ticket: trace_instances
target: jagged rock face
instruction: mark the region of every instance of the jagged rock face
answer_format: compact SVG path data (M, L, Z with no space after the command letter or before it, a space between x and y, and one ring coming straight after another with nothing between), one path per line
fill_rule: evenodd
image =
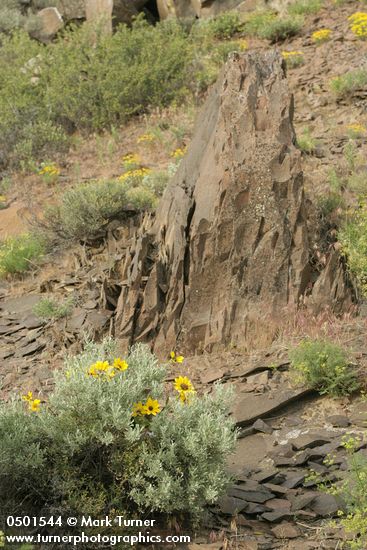
M311 274L308 233L299 152L295 146L295 136L292 122L293 108L280 55L274 52L264 54L232 54L203 109L187 154L162 198L153 227L147 221L130 252L123 274L125 286L120 298L117 318L120 336L128 342L143 339L154 341L156 350L180 346L191 352L251 340L260 331L267 330L268 316L279 315L288 304L297 304L309 286Z

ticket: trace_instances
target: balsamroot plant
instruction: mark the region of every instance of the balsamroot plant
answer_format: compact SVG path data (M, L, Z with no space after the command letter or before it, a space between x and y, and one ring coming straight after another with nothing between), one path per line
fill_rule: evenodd
M117 357L115 341L108 339L101 344L88 343L81 354L67 358L65 369L55 374L55 390L45 401L34 397L31 387L28 393L0 406L0 507L14 514L14 509L29 513L42 510L72 511L78 514L126 514L131 517L136 513L186 513L198 517L207 504L215 502L225 489L229 480L225 466L227 457L234 449L236 433L228 414L230 395L219 385L212 394L201 396L196 393L193 383L185 375L181 355L176 360L177 376L174 382L166 383L167 371L145 345L135 345L126 358Z

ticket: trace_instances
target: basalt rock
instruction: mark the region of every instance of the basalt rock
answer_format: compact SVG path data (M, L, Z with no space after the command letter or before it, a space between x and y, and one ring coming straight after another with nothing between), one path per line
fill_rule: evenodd
M178 345L187 351L207 350L232 343L255 343L256 338L268 329L270 320L284 315L284 308L302 303L305 293L310 294L315 280L320 275L313 270L302 173L293 125L293 101L289 92L281 56L277 52L232 54L210 94L199 118L194 136L186 155L164 194L154 221L146 218L131 247L122 270L123 289L118 302L116 335L127 344L141 340L153 342L156 351L173 349ZM317 287L319 306L323 299L330 305L336 297L340 307L341 295L347 305L353 301L353 294L340 262L334 262L339 290L331 296L323 294L321 282ZM326 287L330 290L330 278L328 274Z

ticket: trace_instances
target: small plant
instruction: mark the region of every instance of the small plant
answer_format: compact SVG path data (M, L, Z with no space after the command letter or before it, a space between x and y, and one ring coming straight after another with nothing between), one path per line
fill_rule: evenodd
M350 95L354 92L359 89L363 89L367 84L367 69L358 69L356 70L350 71L338 77L335 77L331 82L331 88L338 98L346 97Z
M291 17L281 17L269 19L269 20L259 31L259 37L269 40L273 43L280 42L297 35L301 31L303 24L303 18L300 16L295 16Z
M327 193L322 195L323 196L318 197L317 203L320 214L322 218L328 219L330 216L332 214L339 209L344 209L345 203L342 194L339 192L331 190Z
M0 505L2 510L15 510L29 514L38 509L79 514L113 515L117 513L126 517L139 517L143 514L182 514L199 519L205 506L216 501L226 489L229 479L226 469L227 456L234 450L236 434L229 412L231 393L218 385L210 395L198 395L191 380L183 373L178 372L173 384L166 384L167 367L159 364L147 347L140 344L133 347L125 359L118 356L115 342L108 339L99 344L89 342L81 354L66 359L64 372L55 372L55 388L46 401L35 400L31 391L20 399L0 404Z
M43 255L45 251L44 243L41 238L33 234L25 234L15 237L10 237L6 239L0 245L0 277L24 272L30 269Z
M317 146L317 141L311 134L311 130L307 127L305 128L304 128L301 134L297 139L297 143L299 147L304 153L308 154L312 154L315 150Z
M73 299L68 299L65 303L61 304L54 299L45 297L40 300L33 308L33 313L39 318L43 320L54 320L62 318L70 315L72 309L73 303Z
M366 136L367 130L365 126L361 124L355 123L356 124L351 124L347 126L347 134L350 139L360 139Z
M306 339L290 351L290 358L292 367L299 377L300 381L315 389L321 394L327 394L335 397L339 397L350 394L357 390L360 386L356 373L353 371L348 362L347 354L343 348L329 341Z
M288 8L288 12L292 15L303 15L314 14L318 12L322 8L323 4L323 0L298 0L291 4Z
M342 442L342 445L347 452L347 474L340 483L331 485L326 491L341 498L344 504L345 509L338 512L340 523L344 529L347 541L346 540L347 547L353 550L365 550L367 543L367 459L362 453L358 452L363 443L360 437L353 436L346 436Z
M320 29L320 30L313 32L312 36L311 37L313 42L317 44L320 44L326 42L331 39L332 31L329 29Z
M360 206L355 210L351 210L348 214L345 222L338 232L338 239L342 246L342 250L346 257L349 268L356 278L363 294L367 295L367 208L366 204L362 202Z
M304 56L302 52L300 51L282 51L282 56L285 61L288 68L295 68L304 64Z
M53 163L42 163L40 168L38 171L38 173L45 182L47 184L52 184L56 183L60 174L60 168Z

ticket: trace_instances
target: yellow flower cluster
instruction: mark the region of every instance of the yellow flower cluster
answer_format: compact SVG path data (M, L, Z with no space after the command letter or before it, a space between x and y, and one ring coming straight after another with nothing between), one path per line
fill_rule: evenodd
M60 170L56 165L52 164L48 165L42 165L42 167L38 172L39 175L43 176L47 176L56 177L59 175L60 175Z
M357 12L348 17L348 19L350 22L350 26L351 30L357 37L362 39L367 38L367 12Z
M171 157L175 159L180 159L185 155L186 151L186 147L182 148L178 148L171 153Z
M155 140L155 135L151 133L147 133L142 135L137 139L137 143L149 143Z
M5 202L7 199L7 197L3 195L0 195L0 202Z
M137 165L141 162L141 158L136 154L128 154L122 157L122 161L124 165Z
M285 60L288 67L295 67L301 65L304 61L303 52L299 51L282 51L282 56L284 60Z
M151 169L145 168L136 168L138 169L129 170L120 176L119 176L118 180L122 182L123 182L129 179L141 179L145 176L149 174L151 171Z
M87 374L92 377L97 378L103 377L106 379L112 379L116 374L116 372L121 372L125 371L128 367L128 363L120 358L115 358L111 366L108 361L98 361L89 367Z
M332 33L333 32L329 29L321 29L317 31L315 31L312 35L312 40L316 43L321 43L327 41L331 37Z
M303 56L303 52L299 51L282 51L282 56L285 60L286 59L298 56Z
M351 138L356 138L361 137L365 135L367 131L367 129L361 124L355 123L357 124L352 124L348 125L347 130Z
M184 403L188 402L189 398L195 393L196 393L194 387L192 383L187 376L180 376L174 379L174 388L179 394L180 400Z
M147 416L151 415L156 416L161 410L160 405L158 401L149 397L148 398L144 405L142 402L138 402L133 405L133 409L132 414L133 417L142 416Z
M28 409L33 412L38 412L40 408L41 400L39 399L33 399L33 394L30 390L27 394L22 396L22 400L23 400L28 403Z

